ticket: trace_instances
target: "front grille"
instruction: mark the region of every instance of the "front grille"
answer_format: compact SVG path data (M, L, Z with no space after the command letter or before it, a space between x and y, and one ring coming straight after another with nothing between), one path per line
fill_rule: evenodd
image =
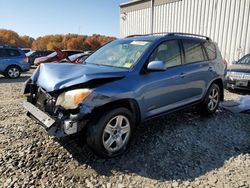
M227 76L233 79L238 80L250 80L250 74L248 73L234 72L229 72Z

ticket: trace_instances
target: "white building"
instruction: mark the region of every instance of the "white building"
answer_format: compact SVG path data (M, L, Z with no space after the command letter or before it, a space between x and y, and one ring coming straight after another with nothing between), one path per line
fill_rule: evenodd
M250 0L135 0L120 5L120 32L122 37L135 34L146 34L162 32L179 32L200 34L208 36L217 42L225 59L230 62L233 60L237 60L244 55L250 52Z

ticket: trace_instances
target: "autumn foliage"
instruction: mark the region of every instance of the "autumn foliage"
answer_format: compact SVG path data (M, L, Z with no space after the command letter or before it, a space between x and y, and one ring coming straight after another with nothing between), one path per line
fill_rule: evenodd
M31 48L34 50L51 50L55 47L62 49L77 50L94 50L98 48L106 43L111 41L115 39L114 37L109 37L95 34L91 36L83 35L72 34L62 35L49 35L41 37L34 39L28 36L20 36L15 32L10 30L0 29L0 45L8 45L20 47Z
M32 43L33 43L34 39L28 36L20 36L15 32L10 30L0 29L0 45L8 45L22 47L28 48L31 47Z

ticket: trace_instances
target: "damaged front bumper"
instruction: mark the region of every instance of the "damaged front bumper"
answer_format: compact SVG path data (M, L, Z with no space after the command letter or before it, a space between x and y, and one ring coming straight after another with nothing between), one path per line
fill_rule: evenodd
M45 113L32 104L32 103L26 101L23 103L23 107L33 116L45 126L45 128L49 129L56 121Z
M33 84L31 79L28 79L24 84L22 93L27 96L27 101L23 102L23 107L28 111L27 115L34 120L38 122L41 126L47 130L49 135L54 136L58 138L64 137L75 134L81 131L87 123L88 119L87 120L88 115L82 112L73 112L75 113L67 112L63 109L57 110L55 114L54 98L49 94L41 88L39 89L36 84Z
M84 115L81 113L67 116L67 118L62 114L64 113L59 113L58 117L54 118L47 114L31 103L26 101L23 103L23 107L28 111L27 115L31 118L35 120L45 128L50 136L54 136L58 138L60 138L75 134L79 132L84 128L88 121L88 120L83 118Z

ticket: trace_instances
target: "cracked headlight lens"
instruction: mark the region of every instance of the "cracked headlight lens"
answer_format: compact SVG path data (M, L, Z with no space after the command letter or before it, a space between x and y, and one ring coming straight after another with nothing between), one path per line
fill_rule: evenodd
M92 90L88 89L76 89L74 90L68 91L63 93L59 95L56 102L56 106L61 106L66 109L76 109L83 100L91 94Z

